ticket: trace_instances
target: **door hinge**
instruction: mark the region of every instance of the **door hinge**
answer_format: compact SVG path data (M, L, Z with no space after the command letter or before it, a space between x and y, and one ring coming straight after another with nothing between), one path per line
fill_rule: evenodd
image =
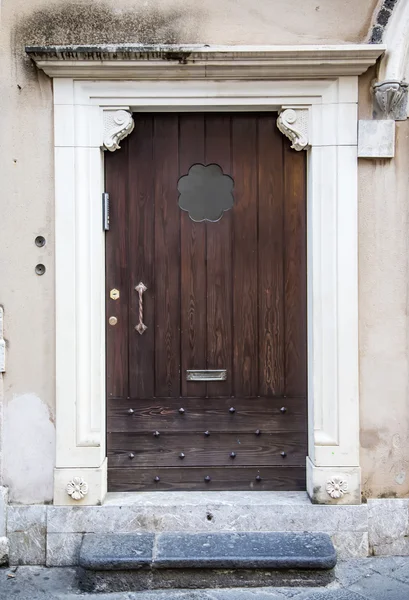
M110 228L110 219L109 202L110 200L109 193L104 192L103 194L102 192L102 204L103 226L103 230L107 232Z

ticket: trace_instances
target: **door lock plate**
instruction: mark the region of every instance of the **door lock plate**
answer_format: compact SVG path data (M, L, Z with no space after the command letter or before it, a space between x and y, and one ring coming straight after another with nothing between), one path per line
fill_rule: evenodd
M114 288L110 290L110 298L114 300L115 300L119 299L120 295L120 293L118 289Z

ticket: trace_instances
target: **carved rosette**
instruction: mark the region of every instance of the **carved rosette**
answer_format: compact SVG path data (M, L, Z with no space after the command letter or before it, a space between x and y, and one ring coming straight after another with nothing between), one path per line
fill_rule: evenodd
M85 482L83 478L79 477L75 477L67 484L66 488L67 494L74 500L80 500L84 498L88 493L88 486L87 482Z
M373 86L373 90L376 103L380 110L380 118L384 119L401 120L406 120L407 116L408 90L408 83L396 80L385 80L387 81L377 83Z
M334 476L327 481L326 490L330 497L334 499L339 499L343 497L348 491L348 483L346 479L338 476Z
M277 123L278 128L285 136L289 138L292 143L291 147L298 151L303 150L308 148L308 110L304 109L285 108L278 116Z
M120 148L119 142L132 132L134 128L134 121L131 113L122 109L121 110L111 111L104 111L104 131L103 144L104 148L112 152Z

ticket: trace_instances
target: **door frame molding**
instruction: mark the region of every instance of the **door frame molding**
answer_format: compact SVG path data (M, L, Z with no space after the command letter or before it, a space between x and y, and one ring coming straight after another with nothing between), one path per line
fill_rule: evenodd
M340 47L350 58L347 66L340 66L339 54L331 73L331 59L323 78L316 78L313 65L318 63L322 46L310 53L311 72L304 66L307 79L298 79L297 71L274 74L266 59L266 75L250 81L248 65L233 48L225 65L235 64L234 78L207 76L206 67L185 70L179 63L177 74L166 75L162 58L155 74L154 63L133 63L135 80L123 80L124 65L122 60L117 80L106 79L100 61L95 68L95 79L91 77L89 60L81 72L81 59L71 60L69 67L54 57L50 74L54 76L56 293L56 423L57 447L53 503L61 505L95 505L103 502L107 487L107 464L105 450L105 242L101 222L101 195L104 190L104 151L120 148L120 140L133 130L132 111L274 110L280 112L279 127L299 151L307 150L307 287L308 317L308 424L307 491L313 502L329 504L360 504L358 339L357 122L358 76L384 52L384 46L372 46L370 59L358 61L366 46ZM74 477L83 492L75 500L66 488ZM29 51L41 68L47 72L47 62L42 48L41 60ZM112 79L115 72L112 59L108 73ZM142 67L150 73L141 80ZM132 65L128 63L126 73L130 78ZM270 54L276 61L277 49Z

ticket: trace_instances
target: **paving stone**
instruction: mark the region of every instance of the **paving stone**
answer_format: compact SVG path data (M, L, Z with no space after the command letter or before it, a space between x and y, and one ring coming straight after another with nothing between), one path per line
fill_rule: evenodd
M281 532L271 533L260 532L256 533L223 533L201 534L171 533L158 534L153 567L159 568L214 568L253 569L257 568L274 569L329 569L334 567L336 562L336 554L329 535L320 533L315 534L307 533L287 533Z
M395 571L401 567L409 564L409 557L401 556L390 556L386 557L372 557L367 560L369 561L362 561L364 564L367 563L371 570L383 575L389 576L393 576ZM355 565L356 561L350 561Z
M349 589L371 600L403 600L409 598L409 585L408 585L393 578L383 576L377 573L374 573L361 579L348 588Z
M335 568L335 576L340 585L344 587L347 587L358 581L367 575L373 573L371 566L371 559L364 559L341 561L338 562Z
M316 590L312 591L307 591L297 596L297 600L363 600L362 596L348 589L342 588L340 589L327 590L319 591ZM391 600L385 597L383 600Z
M394 569L389 572L390 576L391 577L407 584L409 584L409 559L407 559L405 564L404 564L399 567L398 566Z

